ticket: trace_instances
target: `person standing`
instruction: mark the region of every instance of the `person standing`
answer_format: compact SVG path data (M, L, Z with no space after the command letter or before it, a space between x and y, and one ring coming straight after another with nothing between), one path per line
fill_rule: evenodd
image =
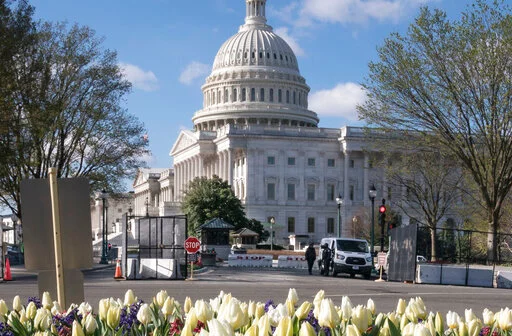
M331 254L332 252L327 243L325 243L325 244L321 246L322 250L322 258L321 256L322 262L322 267L321 272L324 276L328 276L329 274L331 263Z
M312 268L316 259L316 252L314 248L314 244L312 243L310 243L308 248L306 249L305 256L306 262L307 260L309 274L312 275Z

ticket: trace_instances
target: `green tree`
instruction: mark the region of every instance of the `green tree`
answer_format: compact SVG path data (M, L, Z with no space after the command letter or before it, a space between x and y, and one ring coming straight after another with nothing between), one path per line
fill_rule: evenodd
M21 207L19 193L19 184L22 179L46 178L50 167L57 167L57 177L89 177L92 191L104 189L111 191L121 191L123 178L131 177L136 168L144 164L141 158L146 152L147 143L142 136L145 132L142 124L122 107L123 98L131 90L131 85L124 77L118 65L116 53L102 48L103 39L97 37L92 29L75 25L70 27L64 24L41 23L36 26L35 37L29 47L22 48L6 63L13 74L8 90L3 91L2 100L7 103L1 107L9 117L9 140L7 145L11 152L8 163L2 165L0 180L0 202L21 219Z
M482 204L486 211L489 231L488 244L488 258L495 261L497 257L497 236L500 214L504 201L512 186L512 116L510 112L512 97L512 27L511 8L502 1L496 0L489 4L483 0L477 0L474 5L468 8L459 20L449 20L445 12L424 7L405 35L396 33L391 35L378 50L379 60L369 64L369 76L363 85L368 95L368 100L358 108L360 117L387 130L411 130L428 137L434 136L443 148L457 158L459 163L473 178L481 196Z
M188 218L188 222L189 234L194 234L197 228L205 222L214 218L220 218L235 226L236 229L247 227L248 223L241 201L235 195L229 184L215 175L211 179L204 177L198 177L193 180L189 184L182 203L182 209Z
M258 234L258 242L265 240L269 237L269 232L265 230L261 222L253 218L253 219L248 220L246 227L251 230Z

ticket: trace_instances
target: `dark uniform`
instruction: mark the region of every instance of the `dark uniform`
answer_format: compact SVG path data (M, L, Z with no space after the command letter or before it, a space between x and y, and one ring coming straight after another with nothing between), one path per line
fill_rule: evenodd
M329 248L327 244L322 245L322 271L321 273L326 276L328 277L332 259L332 252L330 248Z
M309 247L306 249L305 256L306 262L307 260L309 274L311 275L312 273L312 268L314 264L314 262L316 258L316 251L315 251L313 243L310 243Z

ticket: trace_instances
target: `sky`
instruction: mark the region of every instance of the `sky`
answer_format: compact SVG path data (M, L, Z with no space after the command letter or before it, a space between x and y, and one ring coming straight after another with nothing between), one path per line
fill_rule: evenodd
M203 107L201 87L209 74L216 54L222 43L237 32L245 17L245 0L58 0L29 0L35 8L35 19L55 22L60 21L93 28L98 36L104 37L103 48L117 51L119 63L127 79L132 82L133 88L123 103L129 113L134 115L146 126L151 154L147 159L147 166L157 168L172 167L172 159L168 154L181 130L193 128L192 115ZM392 32L404 33L417 15L421 6L444 9L450 18L458 18L472 0L266 0L267 24L292 47L298 59L300 72L310 87L309 108L317 113L320 119L319 127L338 128L345 126L361 126L365 124L357 118L356 105L364 101L365 95L360 86L368 74L368 62L377 60L377 49Z

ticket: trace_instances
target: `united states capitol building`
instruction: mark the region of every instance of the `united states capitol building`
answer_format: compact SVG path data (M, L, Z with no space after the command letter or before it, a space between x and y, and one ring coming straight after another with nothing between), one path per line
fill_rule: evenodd
M202 87L204 107L192 115L193 129L180 132L170 151L174 164L173 168L156 169L140 169L134 181L134 211L136 215L171 215L181 213L180 204L188 183L196 177L217 175L228 182L245 207L247 216L268 224L273 216L275 242L287 246L310 240L319 241L321 237L337 235L340 230L342 236L358 236L363 228L369 228L371 207L368 191L374 185L377 190L375 206L385 197L391 205L393 190L386 184L382 170L372 167L363 129L358 127L318 128L319 118L315 112L308 109L308 96L310 89L300 71L296 56L290 47L267 23L265 12L266 0L246 0L246 22L220 48L215 57L212 71ZM338 213L342 222L338 226Z

